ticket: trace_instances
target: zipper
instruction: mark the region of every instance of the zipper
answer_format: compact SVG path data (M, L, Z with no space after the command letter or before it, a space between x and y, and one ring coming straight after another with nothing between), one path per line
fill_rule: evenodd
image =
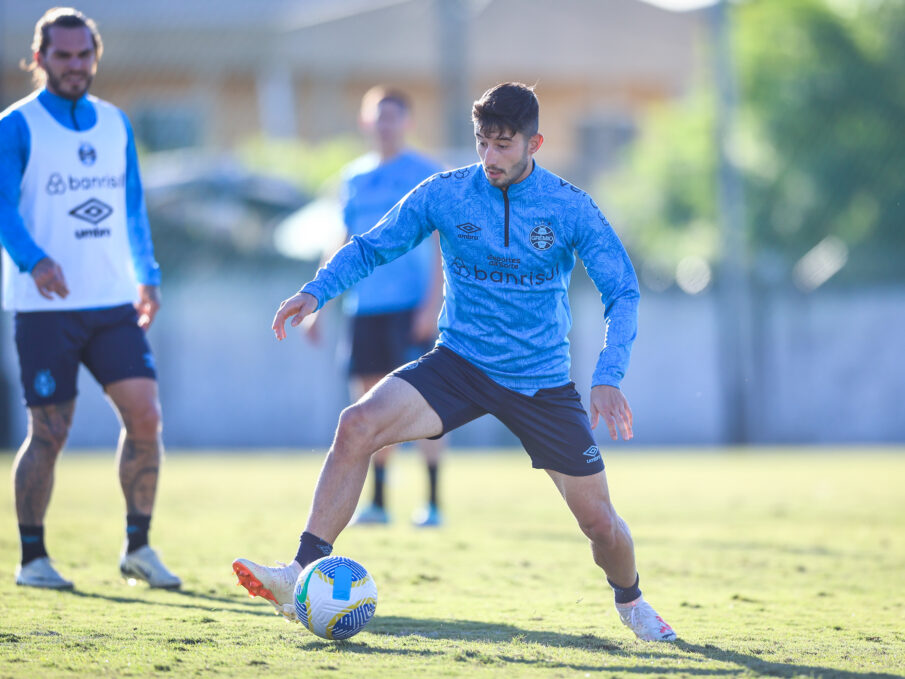
M77 102L73 101L71 108L71 116L74 128L77 131L81 131L76 117L76 106Z
M509 246L509 208L508 187L502 189L505 210L504 215L504 246L508 248Z

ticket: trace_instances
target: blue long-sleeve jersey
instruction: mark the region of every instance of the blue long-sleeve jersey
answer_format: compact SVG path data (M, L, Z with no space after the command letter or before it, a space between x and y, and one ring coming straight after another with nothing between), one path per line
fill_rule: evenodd
M639 292L635 271L616 233L588 194L535 164L529 177L502 190L491 185L479 164L433 175L409 193L367 233L352 238L302 290L317 297L319 307L368 274L377 266L392 260L411 249L436 229L439 233L445 277L445 299L439 321L439 343L465 357L506 388L530 394L539 389L562 385L569 381L570 365L568 334L572 322L567 291L577 252L600 293L605 309L605 341L593 375L593 385L619 386L628 366L631 345L636 333Z
M15 103L0 115L0 243L22 272L30 272L37 262L48 255L36 244L27 230L19 212L20 187L31 151L30 130ZM134 269L139 283L150 285L160 285L160 269L155 259L143 193L133 132L127 117L123 115L128 140L126 150L126 200L128 233ZM38 96L39 101L58 123L72 130L86 130L94 126L97 120L96 108L86 96L74 102L58 96L45 89Z

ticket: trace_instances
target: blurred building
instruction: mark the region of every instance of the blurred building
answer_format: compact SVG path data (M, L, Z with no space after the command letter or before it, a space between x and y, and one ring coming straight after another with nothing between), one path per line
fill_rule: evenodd
M693 71L699 14L669 12L637 0L255 0L119 2L84 0L76 6L97 21L106 49L93 92L118 104L131 116L139 139L148 151L197 146L225 149L252 135L295 136L314 141L354 130L360 95L375 83L389 83L411 92L417 114L416 138L419 145L452 162L470 162L472 155L461 152L471 146L470 103L489 87L506 79L535 83L542 102L542 131L548 139L541 162L580 182L613 160L614 152L631 137L638 112L649 103L678 95L688 87ZM0 0L2 106L30 92L29 76L17 67L28 54L34 23L50 4L33 0Z

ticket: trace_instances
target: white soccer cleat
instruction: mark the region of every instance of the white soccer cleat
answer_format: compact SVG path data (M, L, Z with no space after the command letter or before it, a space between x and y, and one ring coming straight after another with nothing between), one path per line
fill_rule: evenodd
M642 597L639 597L633 601L625 604L616 604L617 611L623 624L630 628L641 641L674 641L678 638L675 632Z
M282 564L278 567L270 567L257 564L249 560L240 558L233 561L233 570L239 580L238 584L244 587L252 597L258 596L267 600L273 605L277 612L285 617L289 622L298 622L293 601L296 582L299 575L302 571L302 567L294 560L288 565Z
M23 566L21 564L16 566L16 585L52 589L69 590L74 588L73 582L63 578L54 567L49 557L45 556L31 560Z
M121 557L120 566L121 575L133 584L135 580L145 580L151 588L173 589L181 588L182 580L170 571L161 561L155 550L146 545L130 553L126 553Z

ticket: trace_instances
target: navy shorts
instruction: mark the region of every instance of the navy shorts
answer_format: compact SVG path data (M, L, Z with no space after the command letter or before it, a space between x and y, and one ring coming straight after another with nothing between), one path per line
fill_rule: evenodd
M103 387L118 380L135 377L145 377L156 379L153 356L143 330L138 325L137 311L130 303L115 307L98 309L63 311L19 312L15 314L15 337L20 363L20 373L27 407L40 406L64 402L74 399L77 393L77 376L79 364L83 363Z
M404 364L413 360L430 349L434 342L418 343L412 337L414 309L388 313L353 316L352 321L352 343L349 370L351 376L385 375Z
M548 469L572 476L586 476L602 471L604 467L600 451L593 437L588 416L573 383L539 390L531 397L501 386L467 360L444 346L439 346L417 360L391 373L415 387L441 418L444 434L488 413L497 418L518 437L531 459L533 468Z

